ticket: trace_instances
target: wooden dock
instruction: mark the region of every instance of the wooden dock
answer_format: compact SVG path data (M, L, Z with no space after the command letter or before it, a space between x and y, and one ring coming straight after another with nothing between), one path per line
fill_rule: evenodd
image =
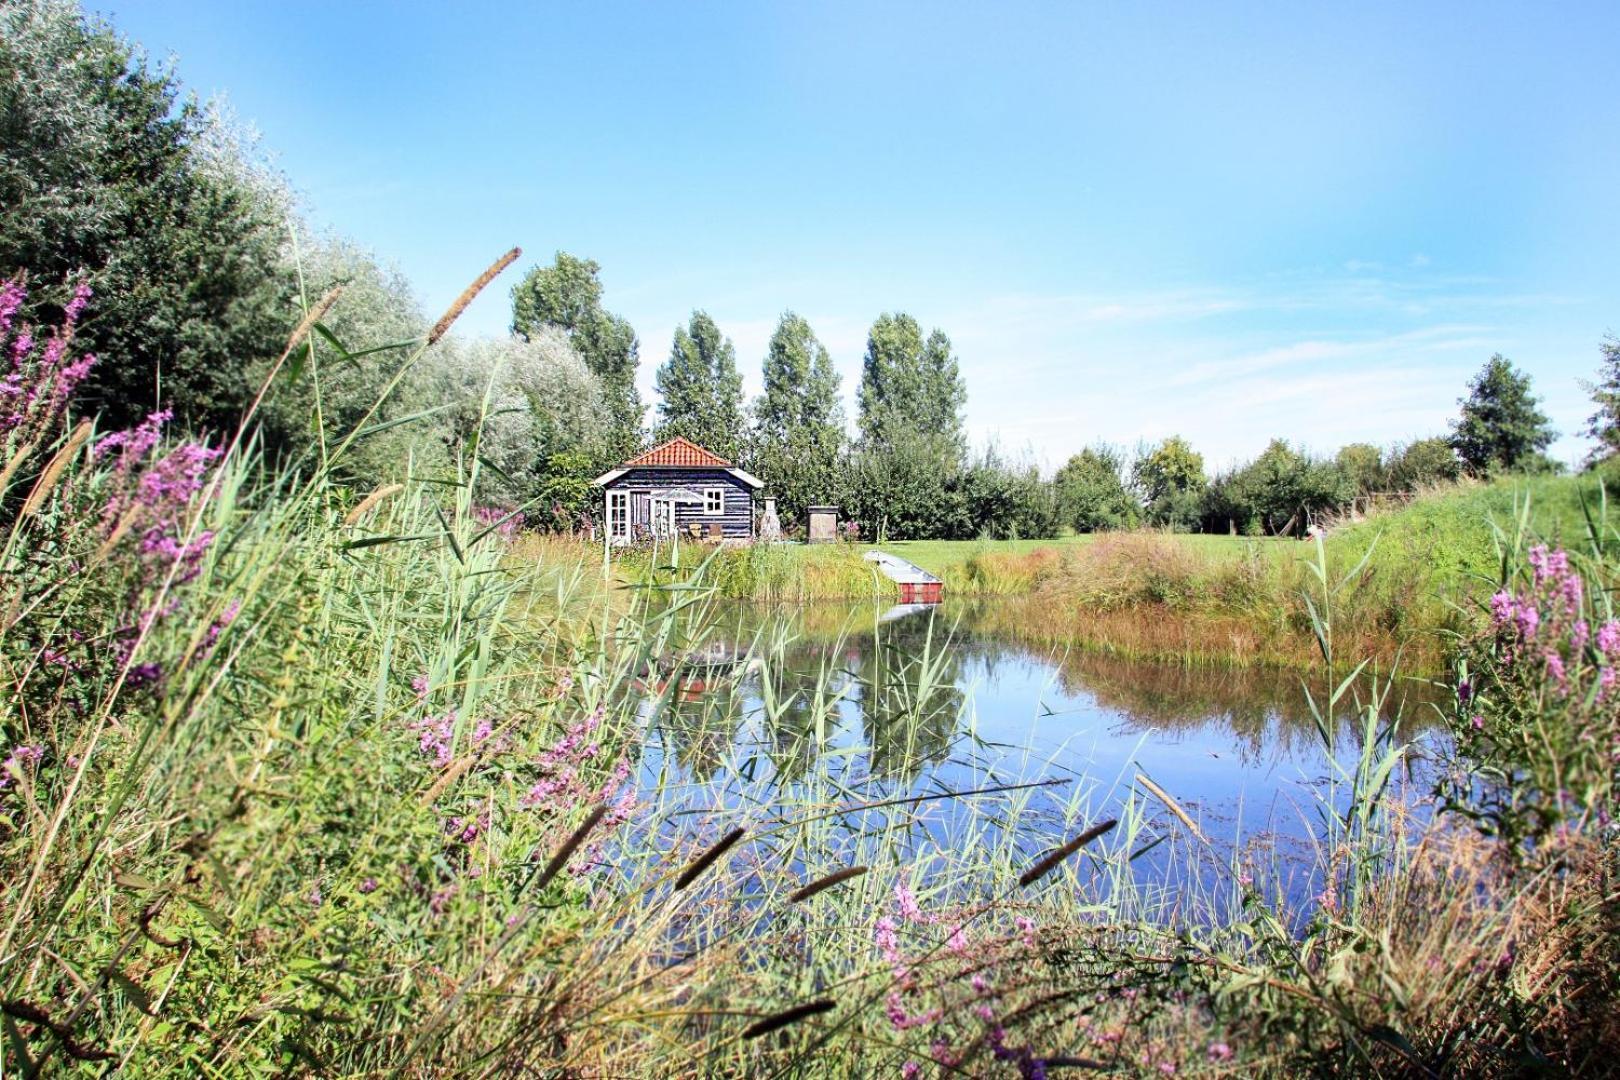
M899 586L900 604L936 604L942 601L943 581L907 560L881 550L873 550L865 553L863 557L868 561L875 563L883 574Z

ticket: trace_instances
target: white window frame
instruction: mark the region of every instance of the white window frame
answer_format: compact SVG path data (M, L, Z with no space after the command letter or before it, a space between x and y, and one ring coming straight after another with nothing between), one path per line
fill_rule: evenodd
M703 517L720 517L724 515L725 509L725 489L712 487L704 489L704 506ZM718 497L718 506L711 506L712 497Z
M630 507L630 492L623 490L608 490L606 500L607 529L610 540L627 540L631 537Z

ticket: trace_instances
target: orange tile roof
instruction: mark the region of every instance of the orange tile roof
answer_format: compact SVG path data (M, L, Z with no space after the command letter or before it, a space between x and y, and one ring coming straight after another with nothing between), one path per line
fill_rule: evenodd
M711 467L730 468L732 463L682 437L675 437L624 463L624 468L654 466L695 467Z

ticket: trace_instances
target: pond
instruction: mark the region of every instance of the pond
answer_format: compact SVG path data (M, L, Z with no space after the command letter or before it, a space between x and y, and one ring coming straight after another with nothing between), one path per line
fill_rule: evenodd
M1115 816L1132 796L1162 821L1169 816L1162 800L1143 798L1142 776L1172 797L1218 850L1235 857L1308 863L1334 755L1347 768L1359 753L1367 714L1347 700L1324 736L1310 711L1300 673L1142 662L1025 644L1004 629L1041 613L1033 608L1010 619L1004 601L893 609L829 606L771 610L742 605L718 609L696 655L713 663L677 676L661 708L649 710L641 779L669 811L688 814L801 800L849 804L925 797L939 804L929 820L937 843L948 843L962 805L943 794L1050 782L1019 825L1034 830L1024 847L1052 846L1076 826L1073 799L1079 794L1093 817ZM1441 693L1429 682L1403 678L1390 683L1380 723L1417 746L1434 737ZM1182 872L1159 852L1132 868L1148 878ZM1415 801L1428 788L1408 771L1395 784Z

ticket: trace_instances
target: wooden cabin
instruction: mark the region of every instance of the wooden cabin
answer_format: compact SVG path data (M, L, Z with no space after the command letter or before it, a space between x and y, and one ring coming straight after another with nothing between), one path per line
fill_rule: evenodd
M719 541L751 541L754 537L754 496L764 483L720 456L679 436L663 443L596 478L592 483L604 489L603 522L609 542L619 545L669 538L679 532L680 537Z

